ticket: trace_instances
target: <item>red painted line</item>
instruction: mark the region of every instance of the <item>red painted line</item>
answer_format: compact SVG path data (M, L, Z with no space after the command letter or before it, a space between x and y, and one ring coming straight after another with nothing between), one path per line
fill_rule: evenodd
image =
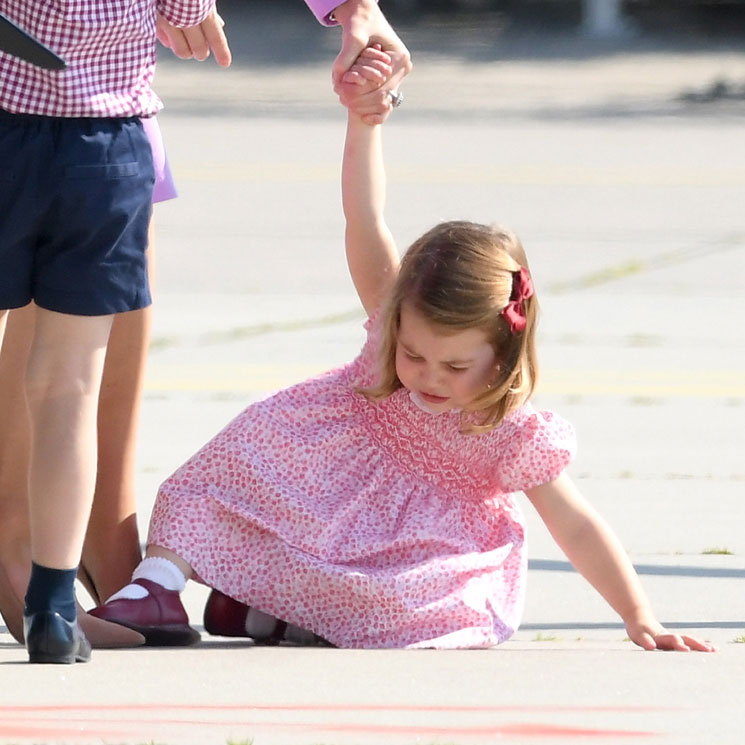
M153 727L164 726L194 726L254 729L278 729L299 730L305 732L362 734L373 735L406 735L459 737L488 736L493 737L507 735L529 737L589 737L593 738L628 737L652 737L659 733L643 731L604 729L531 723L511 723L492 725L466 726L443 726L399 725L352 723L347 724L256 721L229 721L182 719L149 719L135 722L129 720L107 720L108 724L125 725L129 730L147 727L150 733ZM37 723L36 728L23 727L12 729L8 732L0 724L0 736L36 736L40 733L47 736L66 737L73 731L77 737L98 737L99 733L89 730L59 730L52 728L39 728ZM75 722L90 723L90 720L67 719L61 720L46 720L51 724L55 721L64 721L68 726ZM26 731L33 732L28 735L21 733Z
M295 704L235 704L133 703L58 705L0 705L0 738L90 738L103 739L123 736L123 732L137 736L147 728L149 737L157 727L180 727L241 728L247 730L284 730L331 734L338 733L385 736L400 735L461 738L471 737L578 738L597 739L655 737L657 732L559 725L551 723L511 722L456 726L364 723L263 721L251 719L226 721L218 718L179 718L177 712L208 713L309 712L384 712L502 714L536 713L540 714L645 713L676 710L680 707L636 706L521 705L424 705L348 703L336 704L299 703ZM119 727L121 731L88 729L102 724ZM112 713L127 714L126 718L111 718ZM83 718L86 713L106 718ZM29 722L27 714L35 714L33 723ZM40 716L49 727L40 726ZM69 729L74 723L82 726L77 729ZM51 716L62 713L66 716Z
M341 711L442 712L465 713L516 712L575 712L646 713L681 710L682 707L654 706L601 705L595 706L565 705L445 705L363 704L228 704L133 703L129 704L61 704L37 705L0 705L0 712L75 711L156 711L164 710L177 711L183 710L192 711Z
M10 738L46 738L53 737L56 739L63 738L75 740L82 738L87 738L106 739L125 737L127 733L115 730L87 730L64 728L44 728L37 725L29 726L8 726L4 724L0 724L0 735L3 739Z
M355 725L315 725L314 730L325 732L363 732L367 734L412 734L432 736L492 736L513 735L527 737L593 737L597 738L614 737L655 737L659 733L642 731L593 729L526 723L517 723L504 725L472 727L422 727L406 725L396 726L380 725L359 727Z

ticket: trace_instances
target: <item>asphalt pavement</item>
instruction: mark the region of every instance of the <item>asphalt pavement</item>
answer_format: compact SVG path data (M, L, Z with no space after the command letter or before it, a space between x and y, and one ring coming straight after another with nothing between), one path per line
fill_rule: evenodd
M580 451L569 472L616 529L636 566L661 620L672 628L713 640L720 649L714 654L645 653L628 641L619 619L569 565L528 505L530 569L525 621L513 638L497 649L481 651L368 651L255 647L247 641L211 638L188 650L96 651L89 666L29 666L23 649L0 629L0 741L7 743L350 745L385 742L399 745L584 742L740 745L745 721L745 516L743 450L745 443L745 209L745 100L735 92L745 80L745 53L735 40L643 35L605 42L586 40L566 29L513 28L500 16L462 15L455 26L431 14L397 28L412 50L416 68L404 86L406 100L385 126L390 225L402 248L439 219L464 218L508 224L524 239L541 301L539 406L557 410L577 426ZM363 317L344 264L339 174L345 115L330 92L329 73L339 33L318 27L304 9L248 13L231 3L224 12L237 58L232 70L162 58L155 83L167 106L160 119L181 196L158 207L156 318L143 413L138 476L143 536L158 484L246 404L271 391L351 359L361 346ZM199 628L206 589L192 583L184 595L193 624Z

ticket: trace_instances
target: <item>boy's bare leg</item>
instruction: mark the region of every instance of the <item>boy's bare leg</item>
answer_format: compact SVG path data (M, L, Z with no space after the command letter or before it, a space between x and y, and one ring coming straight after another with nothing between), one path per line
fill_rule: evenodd
M25 593L29 578L31 561L28 515L28 457L30 445L30 428L24 388L24 380L29 351L34 332L35 306L31 304L8 314L6 333L0 353L0 610L8 630L19 643L23 641L22 619ZM100 477L96 480L98 491L94 499L94 514L98 515L95 544L92 555L96 556L97 571L92 572L94 582L100 582L105 591L113 591L128 581L140 558L135 511L134 488L109 488L112 482ZM143 637L132 630L90 617L79 610L79 623L95 647L136 646L144 642ZM149 327L149 310L136 312L141 318L135 319L135 314L121 314L115 318L110 344L124 343L132 333L116 334L117 325ZM116 446L101 445L101 440L117 434L115 428L106 428L99 436L99 450L104 453L116 450ZM105 366L104 379L117 379L117 370ZM124 350L106 356L113 364L128 353ZM132 470L129 465L122 468L128 484L132 482ZM132 442L121 442L121 449L131 453L134 446ZM118 469L110 468L108 472L113 479ZM142 338L143 350L148 339Z
M32 425L29 490L28 495L33 560L38 564L55 568L72 568L78 566L93 496L97 458L97 408L106 349L113 320L112 316L88 318L64 315L37 308L33 345L30 352L26 378L27 394ZM81 613L78 622L94 645L100 647L137 646L145 641L140 634ZM54 429L64 416L70 420L71 429L61 432Z
M152 314L150 308L115 316L107 352L99 401L98 470L94 500L83 556L83 572L90 580L91 590L103 600L127 582L141 558L136 516L135 466L136 432ZM28 517L28 454L30 446L30 432L24 386L25 371L34 330L35 306L31 304L25 308L0 314L0 329L7 319L7 332L0 356L0 611L10 632L19 642L23 641L22 616L31 563ZM94 647L138 646L145 638L130 629L89 616L79 607L79 622ZM149 236L150 274L153 283L153 225L151 221Z
M97 463L97 408L105 355L114 316L74 316L37 308L35 330L26 373L26 390L31 422L31 440L29 474L29 508L32 560L42 566L57 569L76 569L79 563L94 493Z

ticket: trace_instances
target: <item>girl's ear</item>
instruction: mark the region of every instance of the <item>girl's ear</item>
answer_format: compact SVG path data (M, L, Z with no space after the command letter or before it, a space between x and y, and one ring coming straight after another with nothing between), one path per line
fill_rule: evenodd
M493 373L487 385L487 389L491 389L492 386L497 383L500 375L501 367L497 362L493 369Z

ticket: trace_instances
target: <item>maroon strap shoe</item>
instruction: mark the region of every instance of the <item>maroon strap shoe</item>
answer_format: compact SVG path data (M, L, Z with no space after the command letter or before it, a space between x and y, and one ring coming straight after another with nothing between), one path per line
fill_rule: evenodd
M197 643L201 638L199 632L189 625L187 614L180 600L180 594L176 591L171 591L152 581L140 578L133 581L147 590L149 594L145 597L137 599L118 599L93 609L89 615L133 629L145 637L145 644L149 646L187 646Z
M271 646L286 642L307 646L333 646L319 636L290 625L284 621L276 618L273 630L266 636L249 635L246 630L246 620L251 607L226 595L218 590L212 589L205 606L203 619L205 631L212 635L231 637L241 637L252 638L257 645Z
M205 631L211 635L231 637L248 637L245 625L249 606L228 596L216 589L212 589L205 606L203 620Z

